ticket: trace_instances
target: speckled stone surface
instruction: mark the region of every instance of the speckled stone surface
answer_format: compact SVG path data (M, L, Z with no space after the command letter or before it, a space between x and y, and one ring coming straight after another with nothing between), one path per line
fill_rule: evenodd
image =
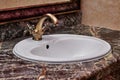
M39 19L40 18L35 18L37 19L32 19L24 21L14 22L1 25L0 26L0 41L12 40L13 39L20 37L28 36L29 35L27 25L28 24L32 26L32 25L36 25L38 23ZM77 24L81 22L81 12L79 12L81 11L69 14L60 15L56 16L58 18L59 22L58 26L57 24L56 27L53 27L53 25L50 20L47 20L44 24L44 25L48 24L51 25L50 28L52 30L46 31L45 35L46 34L58 32L59 34L59 30L63 31L61 30L66 29L67 31L67 27L69 30L69 26L77 25Z
M94 36L105 40L109 42L111 44L112 48L112 53L111 53L103 58L95 61L81 63L81 62L74 63L68 64L53 64L46 64L47 72L46 76L44 80L120 80L120 31L116 31L103 28L95 27L88 26L79 24L75 24L75 25L70 26L58 29L60 30L54 31L54 33L58 33L60 34L62 33L84 35ZM23 37L21 38L15 38L17 39L1 42L0 43L0 80L35 80L39 77L38 76L42 70L42 64L34 63L23 60L15 56L12 52L12 50L15 44L20 41L28 37ZM52 33L53 32L49 33L52 34Z

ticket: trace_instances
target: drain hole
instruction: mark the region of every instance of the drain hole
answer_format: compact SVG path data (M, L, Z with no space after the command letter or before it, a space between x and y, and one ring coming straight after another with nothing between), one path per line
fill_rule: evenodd
M49 49L49 45L46 45L46 49Z

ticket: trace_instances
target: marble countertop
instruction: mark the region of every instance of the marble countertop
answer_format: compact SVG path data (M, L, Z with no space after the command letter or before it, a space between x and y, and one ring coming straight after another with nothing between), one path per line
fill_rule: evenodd
M54 32L57 33L70 33L74 34L94 36L105 40L109 42L111 44L112 48L112 53L108 55L101 59L95 61L87 62L82 63L80 62L69 64L50 64L46 65L47 71L46 77L45 80L89 80L97 80L101 79L103 80L107 80L108 79L104 79L107 76L115 72L116 71L120 71L119 68L120 70L119 64L120 66L120 31L117 31L103 28L95 27L91 27L83 25L78 24L76 27L72 26L66 29L67 30L63 30L60 32ZM12 52L12 50L15 44L20 41L26 38L27 37L23 37L21 38L15 38L17 39L1 42L0 43L0 80L35 80L39 77L38 76L42 70L42 64L34 63L27 61L21 59L15 56ZM120 77L116 77L119 79L120 79ZM109 78L108 80L111 80ZM116 78L115 80L117 80Z

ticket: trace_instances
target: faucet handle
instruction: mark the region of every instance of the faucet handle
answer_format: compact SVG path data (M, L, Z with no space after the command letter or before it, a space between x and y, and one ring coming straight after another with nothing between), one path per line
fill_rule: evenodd
M53 23L46 22L42 28L42 31L45 32L47 30L52 31L52 28L56 27L60 27L63 26L63 22L61 21L60 20L57 24L53 24Z
M42 32L45 32L47 30L51 31L51 29L52 28L48 27L48 25L45 25L44 27L43 25Z
M29 31L31 35L32 33L32 32L34 29L34 25L31 26L30 24L27 24L28 31Z
M51 28L57 26L52 23L47 23L49 22L45 23L43 27L42 26L42 31L45 32L47 30L51 31Z

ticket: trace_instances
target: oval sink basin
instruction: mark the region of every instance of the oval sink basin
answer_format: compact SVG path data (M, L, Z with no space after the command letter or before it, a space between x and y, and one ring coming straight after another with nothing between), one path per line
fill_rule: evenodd
M94 37L78 35L62 34L55 34L53 35L44 35L42 40L40 41L35 41L30 38L23 40L16 44L13 50L13 53L17 56L23 59L35 62L39 62L56 63L54 64L59 63L75 62L80 61L85 62L102 58L104 56L110 52L111 48L110 44L105 41Z

